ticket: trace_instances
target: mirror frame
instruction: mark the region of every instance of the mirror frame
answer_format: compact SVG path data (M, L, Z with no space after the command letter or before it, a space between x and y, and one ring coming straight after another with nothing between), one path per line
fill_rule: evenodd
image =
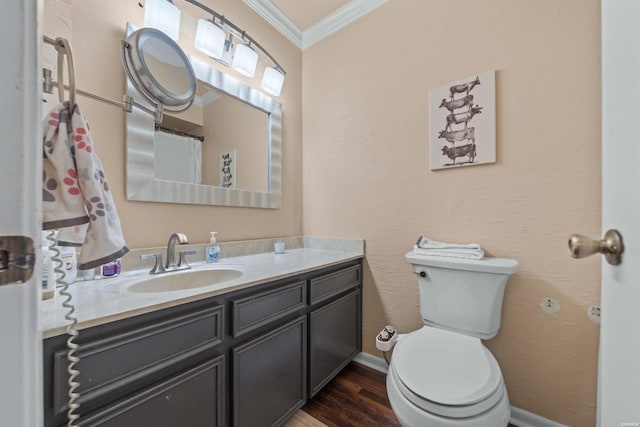
M153 167L154 117L136 108L126 116L126 192L128 200L154 202L210 205L277 209L281 206L281 156L282 134L282 105L268 96L212 67L191 55L189 59L195 72L197 80L208 85L268 114L269 163L268 168L268 192L262 192L161 180L154 177ZM127 94L136 98L140 98L131 82L127 78Z
M164 111L179 112L186 110L192 105L196 95L196 78L195 73L185 53L176 42L164 33L154 28L145 27L130 33L122 44L122 49L121 53L123 66L129 79L140 94L151 104L163 106ZM160 41L174 52L180 61L188 81L188 90L182 93L176 93L162 86L148 67L140 46L144 40L155 39Z

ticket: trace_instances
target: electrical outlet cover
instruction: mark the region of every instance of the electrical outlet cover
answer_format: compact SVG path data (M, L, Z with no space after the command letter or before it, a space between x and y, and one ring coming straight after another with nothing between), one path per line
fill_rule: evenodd
M601 308L598 306L591 306L587 308L587 315L590 320L597 324L600 324L601 312Z
M542 311L548 314L550 314L555 313L560 311L561 307L560 303L553 299L546 297L548 298L543 298L540 300L539 305Z

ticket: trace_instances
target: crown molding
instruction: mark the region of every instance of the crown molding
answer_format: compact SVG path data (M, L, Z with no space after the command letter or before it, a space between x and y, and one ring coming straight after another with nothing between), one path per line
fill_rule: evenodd
M302 51L335 33L361 17L365 15L389 1L390 0L353 0L346 4L304 31L302 34Z
M302 31L276 7L271 2L270 0L242 0L251 8L276 29L281 33L295 45L302 49L303 40Z
M202 107L204 107L222 97L222 95L212 90L208 91L203 94L196 97L196 99L199 103L198 105Z
M276 7L273 4L270 0L242 0L270 24L280 32L295 45L301 49L304 50L335 33L346 26L389 1L390 0L352 0L346 4L304 31L302 31Z

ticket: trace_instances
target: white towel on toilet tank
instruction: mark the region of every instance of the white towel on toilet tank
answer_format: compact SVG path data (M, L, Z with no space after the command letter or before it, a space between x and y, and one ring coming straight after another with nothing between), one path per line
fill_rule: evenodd
M414 246L413 252L418 255L438 256L471 259L480 259L484 258L484 252L479 244L474 243L468 244L455 244L436 241L423 236L420 236Z

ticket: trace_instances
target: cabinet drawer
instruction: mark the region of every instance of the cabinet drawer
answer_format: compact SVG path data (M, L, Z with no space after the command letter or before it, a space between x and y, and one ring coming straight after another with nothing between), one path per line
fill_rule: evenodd
M76 367L81 373L78 377L80 397L78 401L82 407L92 408L103 405L105 398L112 400L185 368L203 351L214 347L222 342L224 336L223 321L223 306L217 305L144 327L81 344L77 353L81 360ZM66 410L68 388L67 383L67 349L58 351L54 354L53 369L53 402L54 414L59 414Z
M126 398L97 412L81 418L82 427L106 427L173 426L206 427L224 426L224 357L220 356L197 366L147 389Z
M241 336L265 325L271 322L284 317L297 311L305 307L306 295L306 289L304 280L289 285L268 291L255 294L248 297L232 300L232 333L234 337Z
M359 265L355 265L317 278L311 279L310 284L310 302L312 305L325 300L334 296L353 287L357 287L361 282L361 269Z

